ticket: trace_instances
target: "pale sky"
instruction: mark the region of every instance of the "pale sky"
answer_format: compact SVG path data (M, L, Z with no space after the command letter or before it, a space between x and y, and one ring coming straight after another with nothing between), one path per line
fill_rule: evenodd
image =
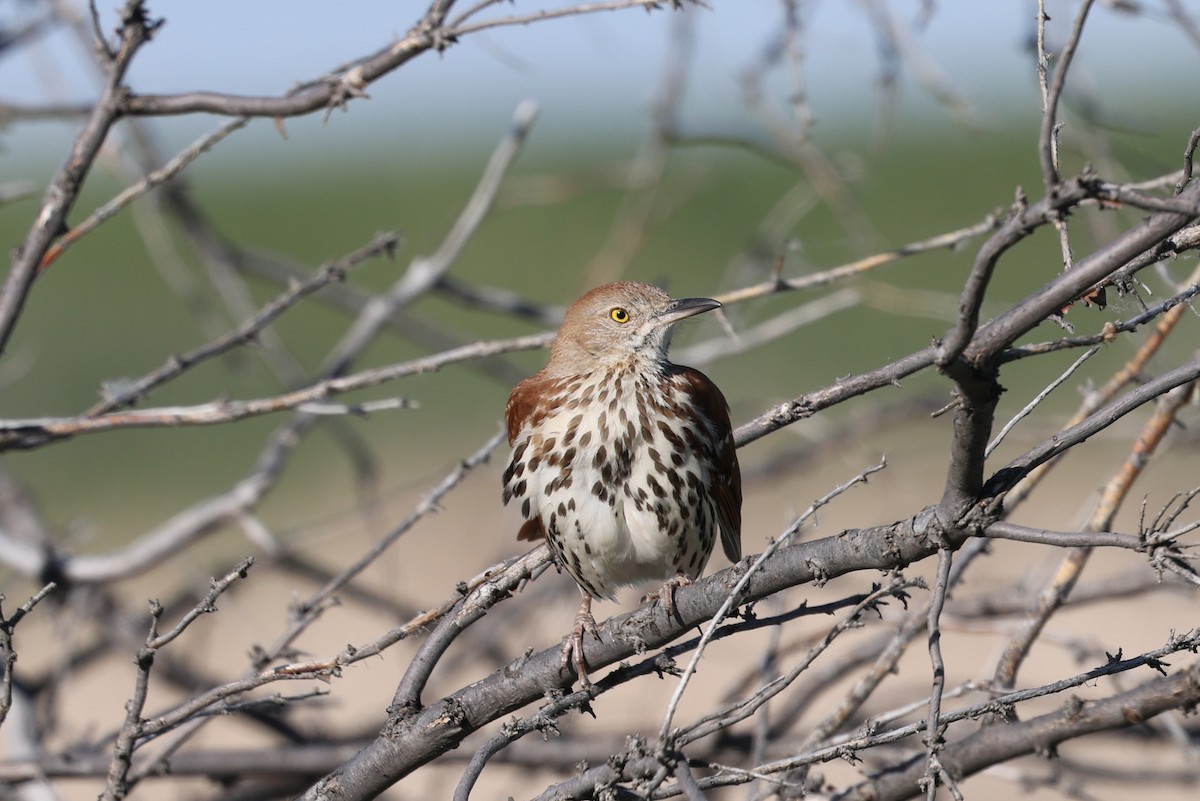
M336 112L329 125L373 131L375 136L431 141L493 140L522 98L534 98L541 106L540 136L602 139L622 135L643 122L667 56L673 13L629 10L486 31L467 37L443 54L427 53L369 88L371 100L352 103L349 119ZM138 56L128 82L137 92L174 92L202 89L249 94L278 94L343 62L377 50L407 30L426 3L413 0L292 0L286 4L237 0L174 2L150 2L151 15L166 16L167 23ZM924 66L972 104L978 125L993 126L1018 113L1036 114L1038 99L1031 56L1024 50L1036 8L1034 0L943 0L913 40ZM1096 3L1078 63L1077 79L1090 78L1116 106L1143 107L1151 95L1169 98L1176 108L1196 108L1200 51L1165 12L1165 0L1146 0L1141 17L1114 10L1112 1ZM782 25L783 5L777 0L711 0L710 10L697 9L697 45L684 111L684 123L698 129L734 132L753 124L740 99L739 76L759 59ZM800 0L809 27L803 36L805 80L814 114L828 126L873 113L879 94L880 59L875 35L867 20L869 2ZM0 60L0 98L30 102L46 98L85 100L94 86L69 38L60 33L31 51L7 52ZM0 133L0 165L21 149L65 141L72 127L23 125ZM901 81L901 105L910 115L941 114L929 91L915 84L909 71ZM1078 3L1049 0L1051 42L1062 42ZM170 141L186 141L216 126L217 120L198 116L167 128ZM912 26L925 3L905 0L886 3L896 18ZM563 0L521 0L496 7L504 15L566 4ZM780 102L793 90L786 69L773 73L770 89ZM13 25L28 4L7 3L0 10L0 24ZM101 0L106 28L113 29L119 0ZM299 150L312 122L287 123ZM1183 3L1200 22L1200 1Z

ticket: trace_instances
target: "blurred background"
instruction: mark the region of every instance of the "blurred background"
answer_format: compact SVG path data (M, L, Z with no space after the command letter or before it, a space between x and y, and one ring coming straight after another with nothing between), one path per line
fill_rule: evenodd
M620 277L658 283L677 296L714 295L770 279L780 258L785 277L810 274L1005 215L1019 186L1041 197L1036 141L1042 106L1035 70L1036 2L796 2L719 0L681 13L630 9L483 30L414 60L327 115L252 121L187 167L182 183L220 241L307 273L391 230L403 237L396 255L354 268L349 287L384 291L447 236L522 101L535 101L540 113L490 213L448 273L463 286L513 291L536 312L525 316L481 311L445 289L423 297L356 362L355 369L398 362L462 344L548 330L556 313L588 287ZM103 393L240 323L178 226L155 221L152 203L139 201L74 246L38 280L0 369L0 418L79 415ZM544 364L544 350L461 364L353 394L349 402L404 396L419 407L331 421L312 434L255 515L280 543L313 543L334 561L367 548L464 457L497 432L511 385ZM775 405L922 348L949 327L980 237L869 272L846 300L838 285L729 306L727 324L740 333L810 300L820 323L792 330L744 355L702 360L730 400L737 425ZM251 472L278 415L219 426L95 434L4 457L3 468L29 490L65 551L89 553L118 547ZM1191 4L1100 2L1093 11L1065 98L1063 174L1090 163L1112 180L1143 180L1177 170L1200 104L1200 51ZM424 3L250 3L215 1L149 6L166 21L136 58L126 83L137 94L208 91L275 96L385 47L415 24ZM938 498L950 424L927 413L946 402L946 383L926 374L905 381L902 405L883 395L802 421L741 451L753 492L745 548L754 553L814 498L888 453L892 464L862 503L830 511L818 533L899 518ZM65 3L0 0L0 186L0 241L9 252L24 240L50 177L66 156L100 78L90 60L88 10ZM520 551L498 496L503 454L468 479L454 505L414 531L415 556L387 556L378 588L422 608L493 561ZM206 364L153 394L153 406L270 396L297 384L263 367L262 344ZM1044 525L1071 526L1136 429L1134 421L1105 432L1053 493L1029 506ZM319 294L289 311L273 328L303 374L314 375L353 317ZM985 306L985 317L1033 292L1061 268L1059 242L1047 229L1007 256ZM1056 430L1080 399L1073 387L1103 380L1138 344L1126 337L1105 350L997 453L997 464ZM255 547L231 529L125 591L134 599L183 580L197 585ZM106 202L138 176L126 122L87 181L72 222ZM1006 419L1077 357L1069 352L1012 366L999 418ZM163 161L224 122L210 115L137 119ZM1078 253L1110 238L1138 213L1111 211L1075 225ZM1141 310L1135 300L1113 297L1111 309L1073 308L1067 318L1084 334ZM1146 479L1167 494L1199 475L1194 455L1174 453ZM701 319L679 331L675 350L729 338L719 319ZM1077 3L1049 3L1048 48L1062 48ZM245 281L252 308L281 292L282 284L250 269ZM29 593L36 583L0 569L9 598ZM67 107L62 119L32 119L20 109L50 103ZM306 648L341 647L349 634L336 630ZM107 33L118 25L113 4L101 4L98 19ZM279 587L285 600L261 613L272 626L292 589ZM1170 344L1165 359L1189 352L1195 340ZM1047 324L1031 340L1062 336ZM516 2L493 16L531 11ZM82 29L54 22L74 14ZM371 447L347 451L346 437Z
M538 103L539 116L494 210L450 272L464 281L516 290L533 301L561 307L594 283L620 276L660 283L677 294L712 294L764 279L782 247L787 276L814 271L973 224L1011 203L1017 185L1037 195L1036 133L1041 107L1034 65L1035 3L801 3L798 36L789 40L788 3L752 0L672 13L601 13L480 31L444 51L421 55L339 111L284 121L255 120L189 166L183 179L220 237L310 269L366 242L376 231L400 231L404 243L393 263L375 262L356 269L352 281L378 290L391 284L415 255L431 253L449 229L522 99ZM70 251L38 283L3 367L0 413L9 418L76 413L96 400L102 386L156 368L166 356L206 341L204 304L217 303L201 278L183 302L176 290L197 267L194 255L168 241L151 253L139 235L138 214L126 211ZM267 4L214 2L149 8L166 21L135 60L127 84L137 93L208 91L273 95L382 47L413 24L421 4L296 2L283 15ZM250 467L262 438L278 421L260 418L217 428L104 434L8 457L9 469L33 486L55 525L107 541L124 539ZM1165 7L1100 3L1092 14L1067 98L1070 111L1103 131L1109 155L1138 178L1174 170L1194 121L1198 48ZM727 359L709 368L744 422L771 405L922 346L946 329L962 274L974 256L970 245L885 269L857 307L756 350L754 359ZM511 381L541 366L544 353L511 355L492 377L462 366L375 391L376 397L402 393L422 406L353 422L381 445L379 487L393 489L429 480L495 429ZM89 50L69 27L51 24L43 3L13 0L0 5L4 30L40 29L0 51L0 100L13 105L89 103L98 85ZM26 121L11 114L0 136L0 181L29 197L0 207L0 233L9 250L22 240L49 176L66 155L79 121ZM295 475L272 500L298 523L334 498L353 498L354 475L343 458L314 446L301 453ZM161 391L157 404L271 395L279 386L250 353L208 365ZM541 329L500 315L479 314L435 295L411 310L413 320L470 341ZM303 365L314 370L347 320L318 301L303 304L280 320L279 331ZM819 187L782 154L777 128L800 125L822 160L841 177L835 190ZM208 114L142 119L164 159L221 123ZM128 183L129 154L113 147L89 180L73 218L91 211ZM991 299L996 309L1041 284L1051 263L1002 273ZM389 363L430 351L429 345L386 334L363 364ZM752 324L796 303L786 296L730 309L734 328ZM670 94L675 144L654 153L654 112ZM1050 44L1062 46L1076 4L1051 4ZM1065 172L1082 164L1083 124L1066 130ZM679 345L720 334L711 319L680 332ZM1049 359L1026 371L1035 385L1063 368ZM1029 245L1030 257L1059 259L1050 237ZM630 243L629 221L644 201L648 219ZM886 330L890 350L855 347ZM116 29L115 7L100 5L101 28ZM797 437L820 436L821 420L798 425ZM260 301L279 286L249 278ZM114 469L138 500L107 485Z

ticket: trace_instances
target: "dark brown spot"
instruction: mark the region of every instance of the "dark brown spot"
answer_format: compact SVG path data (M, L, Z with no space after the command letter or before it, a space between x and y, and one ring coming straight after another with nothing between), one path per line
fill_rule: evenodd
M570 446L576 435L579 427L582 421L584 415L580 414L573 417L569 423L567 430L563 438L562 445L566 447Z
M683 444L682 440L671 425L665 421L661 420L658 423L659 429L670 443L677 449L681 449Z

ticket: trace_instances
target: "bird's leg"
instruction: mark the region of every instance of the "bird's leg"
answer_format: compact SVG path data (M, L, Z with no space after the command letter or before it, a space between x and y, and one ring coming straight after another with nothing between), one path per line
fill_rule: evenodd
M564 670L569 666L573 667L580 680L582 686L586 689L591 687L583 654L583 642L584 632L589 631L599 641L599 636L596 622L591 612L592 597L588 594L584 593L572 630L563 645L560 669Z
M669 618L678 618L674 600L675 589L693 584L693 580L685 574L679 573L669 579L656 591L642 597L642 604L652 600L660 600Z

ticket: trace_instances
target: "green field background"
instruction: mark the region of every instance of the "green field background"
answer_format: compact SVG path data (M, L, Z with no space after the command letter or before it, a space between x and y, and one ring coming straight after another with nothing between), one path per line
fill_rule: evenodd
M465 203L507 121L447 146L338 139L335 121L332 131L284 142L265 120L254 124L254 147L216 149L185 173L191 193L222 236L242 247L277 253L311 269L365 244L378 231L399 230L405 241L393 261L375 260L356 268L349 282L378 291L397 280L413 257L434 250ZM75 415L97 400L102 383L141 375L209 337L152 265L126 211L74 247L36 283L1 372L0 417ZM1030 116L991 130L965 130L943 120L905 123L885 145L872 138L868 125L820 132L819 144L851 179L848 187L874 231L850 231L822 204L791 228L785 274L801 275L979 222L991 213L1004 214L1019 186L1037 200L1041 184L1036 157L1037 118ZM85 552L130 540L184 506L223 489L251 471L265 437L286 418L274 416L214 427L103 433L4 456L5 468L25 482L59 534ZM536 127L498 203L450 272L466 282L512 289L537 302L563 305L587 288L584 270L606 241L626 194L585 177L636 155L636 137L574 143L539 138ZM957 292L982 238L956 249L897 262L867 276L876 299L897 287L896 301L859 305L761 348L704 367L729 395L738 424L777 403L917 350L947 330ZM676 199L624 276L659 283L678 295L711 294L765 279L774 254L743 258L765 248L756 231L779 198L807 179L793 168L746 151L712 146L674 147L664 181ZM372 490L384 498L432 483L497 429L510 385L461 365L357 393L350 400L405 396L421 407L337 421L373 447L378 467ZM350 509L363 490L349 461L326 430L319 430L299 451L287 476L262 509L263 519L279 531L312 525ZM266 396L281 390L251 349L208 363L152 395L145 407ZM1136 180L1177 169L1192 122L1155 118L1141 132L1113 131L1111 149ZM1061 266L1057 241L1048 227L1004 257L984 311L993 314L1045 283ZM316 370L347 324L347 316L313 297L287 313L275 328L309 370ZM406 312L469 341L534 332L539 326L428 297ZM820 417L742 451L745 464L776 457L803 440L813 425L833 426L856 411L900 397L882 392ZM1077 356L1068 353L1011 366L1001 416L1009 415ZM789 293L729 309L735 327L748 326L829 291ZM518 190L537 178L580 175L578 194L556 203L522 203ZM356 366L387 364L425 354L428 350L386 332ZM0 209L0 240L10 249L18 244L37 209L36 197ZM1068 315L1080 333L1094 333L1108 320L1137 313L1135 301L1113 297L1109 312L1077 308ZM945 453L948 420L888 432L920 440L931 458ZM1065 387L1025 433L1044 436L1077 402L1077 392ZM110 175L96 171L72 217L73 222L121 189ZM1110 346L1071 387L1104 377L1137 343L1134 337ZM688 325L676 339L682 346L721 332L714 320ZM544 364L544 351L507 356L517 375ZM933 374L905 382L944 399L949 388ZM1077 254L1087 254L1092 236L1090 222L1079 220L1073 227ZM272 298L281 288L250 278L257 300ZM54 158L25 169L45 181ZM1066 153L1065 174L1082 167L1082 157ZM1045 324L1032 339L1054 338L1063 332ZM188 269L198 272L195 257L181 250Z

